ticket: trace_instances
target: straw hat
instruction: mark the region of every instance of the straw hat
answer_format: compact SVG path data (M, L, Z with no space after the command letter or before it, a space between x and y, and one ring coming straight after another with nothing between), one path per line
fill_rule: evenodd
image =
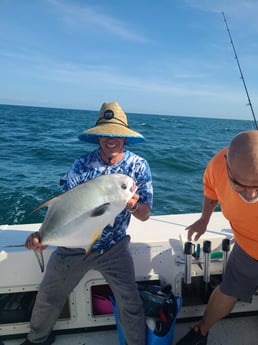
M128 128L128 123L126 115L120 106L116 101L111 103L103 103L99 113L97 122L95 127L89 129L84 131L79 135L79 139L91 143L98 143L98 137L114 137L125 138L127 139L125 143L127 145L132 145L136 144L141 143L145 140L143 136L139 133Z

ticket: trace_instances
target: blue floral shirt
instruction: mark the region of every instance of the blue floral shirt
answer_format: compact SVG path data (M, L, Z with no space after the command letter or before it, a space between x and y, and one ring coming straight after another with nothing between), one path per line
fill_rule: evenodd
M100 156L100 149L98 149L82 156L75 161L71 168L67 173L65 177L65 182L63 188L64 191L68 190L86 181L103 174L107 174L118 173L125 174L133 178L137 186L137 193L140 197L138 203L147 204L151 209L153 200L153 191L151 173L149 165L147 161L141 157L127 150L124 153L124 157L119 163L112 165L106 165L102 160ZM113 226L108 225L104 229L100 238L96 242L92 250L100 250L109 248L126 236L126 230L129 224L131 215L125 208L116 218Z

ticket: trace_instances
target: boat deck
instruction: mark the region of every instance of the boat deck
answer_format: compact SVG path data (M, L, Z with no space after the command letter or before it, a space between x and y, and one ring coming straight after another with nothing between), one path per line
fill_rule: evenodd
M230 317L220 321L211 329L208 341L208 345L258 345L258 312L257 315L249 316L240 316ZM117 330L97 330L99 331L81 332L63 334L57 333L55 343L53 344L57 345L119 345L119 340ZM175 328L173 345L196 323L193 321L191 322L178 322ZM25 338L20 337L19 339L4 340L4 345L20 345Z

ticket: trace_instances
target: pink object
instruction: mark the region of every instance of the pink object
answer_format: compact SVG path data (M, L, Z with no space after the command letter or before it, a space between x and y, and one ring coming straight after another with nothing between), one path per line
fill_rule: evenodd
M111 301L106 297L97 294L93 294L92 297L93 314L96 315L113 314L113 310Z

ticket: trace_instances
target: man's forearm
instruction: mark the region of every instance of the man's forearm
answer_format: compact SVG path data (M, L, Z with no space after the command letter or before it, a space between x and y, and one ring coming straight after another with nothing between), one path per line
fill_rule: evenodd
M218 203L218 200L213 200L208 198L204 196L203 203L202 213L201 218L208 224L209 221L212 214Z

